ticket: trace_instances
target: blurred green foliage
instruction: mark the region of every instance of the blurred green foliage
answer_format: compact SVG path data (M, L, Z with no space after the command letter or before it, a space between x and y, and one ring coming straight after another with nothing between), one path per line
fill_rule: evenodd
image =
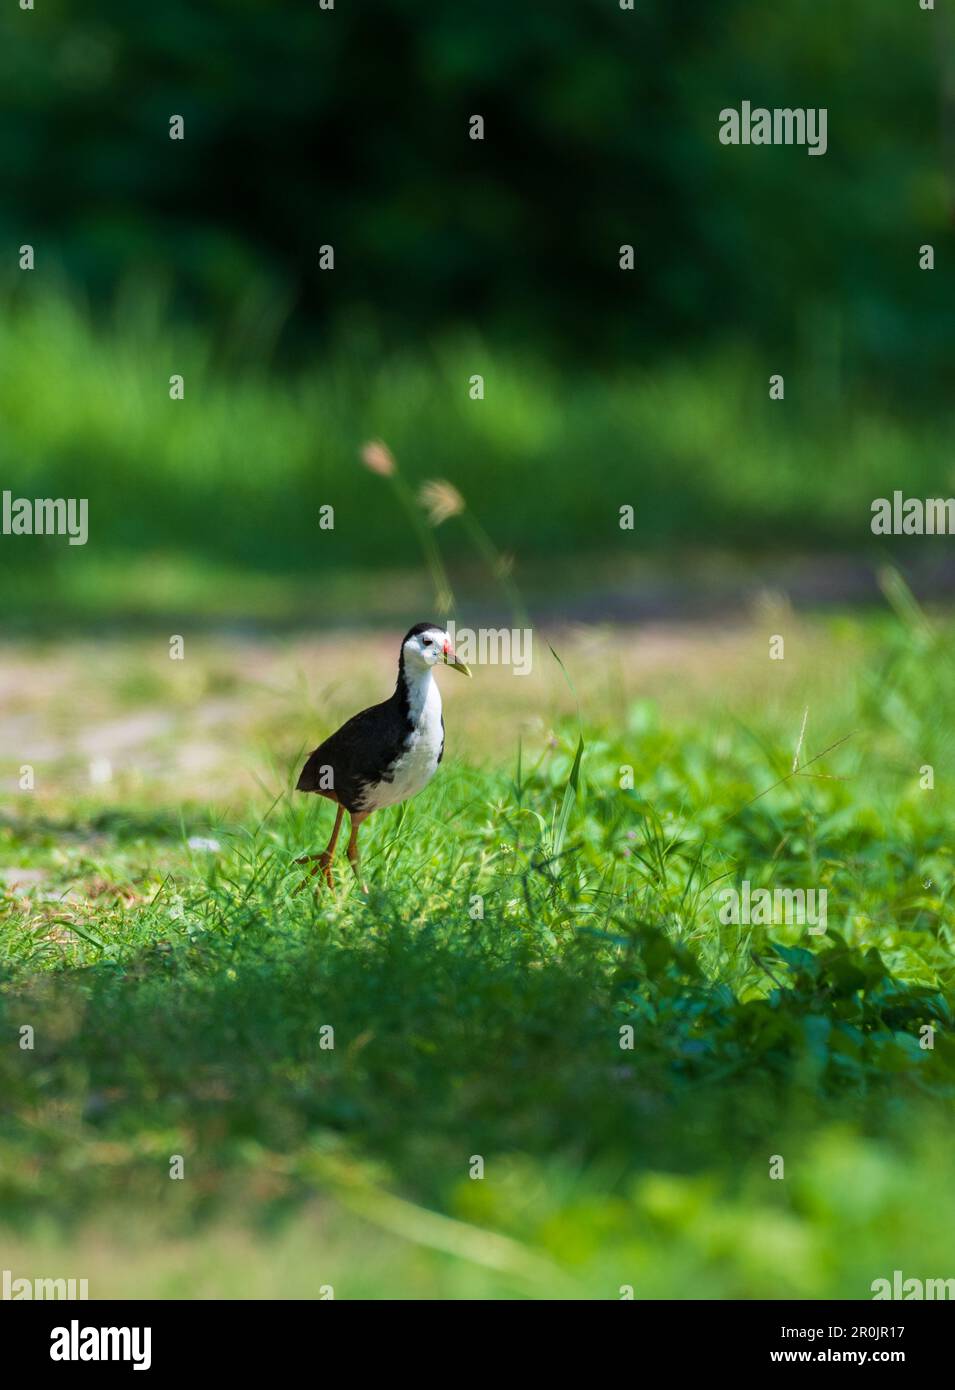
M563 360L611 361L740 336L785 362L796 355L819 359L825 375L877 377L882 391L934 389L952 376L944 351L955 327L955 270L949 250L952 202L943 77L952 62L952 16L889 0L788 0L782 7L751 0L639 0L631 13L612 0L458 3L454 0L343 0L331 11L313 2L277 7L268 0L166 0L160 8L103 0L78 10L64 0L46 0L31 13L6 5L0 24L4 116L0 147L0 245L37 244L39 278L59 270L101 300L128 278L167 286L179 306L224 322L246 313L268 335L289 315L283 347L293 361L303 344L357 323L375 322L390 345L407 348L435 330L465 322L501 348L526 343ZM827 107L830 150L820 159L799 148L727 148L718 142L718 112L745 99L769 106ZM938 266L932 274L917 270L918 246L936 243ZM8 251L1 277L32 293ZM637 248L634 273L617 269L621 243ZM484 142L468 139L468 119L478 112L487 122ZM318 270L318 247L336 246L335 272ZM172 114L185 117L186 139L167 138Z
M421 559L417 540L386 482L361 466L358 447L371 435L386 438L410 484L444 476L457 486L500 548L516 554L521 587L547 576L547 598L554 595L557 556L564 585L587 585L587 575L571 576L569 556L590 556L603 566L590 580L606 584L611 569L650 560L676 567L684 553L737 550L752 557L837 549L923 559L946 552L947 537L872 537L871 500L904 485L908 496L946 495L954 485L949 413L900 413L874 397L834 403L812 389L812 377L790 379L785 404L769 401L765 368L749 348L648 367L568 368L466 335L403 353L385 353L377 339L357 336L291 375L252 365L247 345L168 321L162 301L134 295L118 302L110 323L94 331L82 309L65 297L45 297L0 319L0 479L15 495L89 498L89 543L72 548L63 537L2 538L0 549L8 586L4 624L69 613L88 616L186 610L193 616L267 616L247 577L275 578L267 615L328 620L337 612L394 620L376 572L412 572ZM499 602L498 587L456 518L435 532L460 594ZM477 364L485 375L486 398L472 402L467 379ZM183 400L169 399L169 376L176 371L186 380ZM334 506L334 530L320 529L321 507ZM620 528L623 505L633 506L633 529ZM404 622L413 595L395 594ZM370 588L355 582L364 568Z
M3 550L11 585L4 621L188 608L192 615L339 614L343 583L366 611L391 620L355 581L363 570L410 571L420 558L385 489L355 462L363 439L384 437L411 483L447 476L498 545L553 584L554 557L601 556L609 564L703 552L870 551L870 501L897 488L928 497L952 490L951 341L955 325L955 263L949 253L952 198L944 143L953 37L948 15L881 0L789 0L780 11L755 0L642 0L632 13L607 0L466 7L448 0L372 0L278 8L264 0L169 1L158 9L104 0L79 12L57 0L29 12L8 5L0 18L0 79L6 100L0 140L0 385L0 475L16 495L88 497L91 533L85 551L42 537ZM719 110L743 102L828 109L828 153L813 159L800 147L725 147L718 142ZM453 521L439 533L455 575L468 544ZM786 404L768 401L768 378L786 376ZM36 270L18 269L18 247L35 246ZM922 244L935 244L936 269L917 269ZM636 270L618 269L621 244L634 244ZM335 271L319 270L320 245L335 245ZM185 400L168 400L171 374L184 375ZM467 137L473 113L486 119L485 141ZM335 507L335 531L318 530L321 506ZM471 375L485 377L485 400L468 399ZM185 140L168 139L170 116L185 118ZM618 526L623 504L635 506L634 530ZM243 581L279 582L285 587L252 593Z

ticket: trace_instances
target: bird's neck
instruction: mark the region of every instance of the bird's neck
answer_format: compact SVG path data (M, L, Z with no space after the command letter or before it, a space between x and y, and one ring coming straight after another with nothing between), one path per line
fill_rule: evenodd
M439 688L429 667L414 670L406 669L403 664L399 672L396 694L403 704L408 719L412 727L416 727L435 712L439 714L441 706Z

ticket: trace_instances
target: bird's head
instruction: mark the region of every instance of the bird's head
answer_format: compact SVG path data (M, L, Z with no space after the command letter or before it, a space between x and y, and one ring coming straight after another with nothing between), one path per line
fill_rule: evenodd
M469 676L471 672L466 664L457 658L448 634L439 624L419 623L409 630L402 642L402 655L405 668L410 672L417 672L443 663Z

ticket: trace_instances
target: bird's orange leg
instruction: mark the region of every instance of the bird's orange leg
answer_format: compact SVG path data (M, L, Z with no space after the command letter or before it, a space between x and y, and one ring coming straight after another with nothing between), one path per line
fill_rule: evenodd
M369 813L352 813L351 818L351 830L347 850L347 855L359 884L362 893L367 894L368 890L367 886L362 880L360 866L360 857L357 842L358 828Z
M294 892L300 893L316 874L321 871L329 888L334 888L334 883L331 866L344 813L344 807L338 805L335 823L330 840L325 850L319 854L307 855L295 860L298 864L315 863L307 877Z

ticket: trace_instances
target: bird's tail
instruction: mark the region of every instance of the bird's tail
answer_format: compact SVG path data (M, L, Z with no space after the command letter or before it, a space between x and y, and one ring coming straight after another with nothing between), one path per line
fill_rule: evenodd
M312 752L306 762L301 772L296 786L297 790L307 792L318 792L327 790L327 784L323 786L323 775L327 773L327 766L323 765L321 755L322 751L320 747Z

